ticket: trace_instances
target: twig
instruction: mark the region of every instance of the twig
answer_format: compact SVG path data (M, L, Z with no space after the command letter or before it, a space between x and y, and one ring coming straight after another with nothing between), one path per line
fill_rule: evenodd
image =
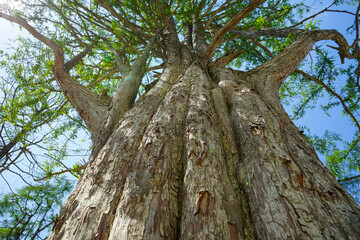
M349 115L352 119L359 130L360 132L360 125L356 118L355 117L346 105L344 101L340 95L339 95L334 91L327 85L321 81L316 78L315 78L308 74L298 69L296 69L295 72L299 73L321 85L328 91L336 97L341 103L344 109Z
M87 166L87 164L85 164L81 166L76 169L77 170L72 169L68 169L61 171L53 173L52 173L48 176L41 178L35 179L35 178L32 180L36 181L40 181L45 180L51 177L63 174L67 172L75 171L78 172L81 170L85 169Z
M360 178L360 175L356 175L358 176L354 176L349 178L338 180L338 182L343 182L352 180L358 178Z

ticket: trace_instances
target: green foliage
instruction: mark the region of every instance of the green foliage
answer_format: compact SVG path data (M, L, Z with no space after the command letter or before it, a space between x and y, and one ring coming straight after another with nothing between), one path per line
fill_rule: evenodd
M63 198L69 193L72 188L72 184L67 180L62 178L55 179L57 180L44 182L31 186L27 186L20 189L14 193L10 193L3 196L0 201L0 239L41 239L48 234L56 218L56 214L59 208L62 204Z
M0 137L4 147L9 146L8 151L1 152L0 161L0 172L6 171L14 167L23 158L27 159L30 164L38 164L34 158L33 151L37 152L34 147L39 147L46 151L49 156L53 155L53 151L57 149L56 144L64 135L69 134L75 137L75 133L85 128L82 122L71 117L72 109L63 96L54 80L52 70L53 63L51 51L43 46L26 39L19 38L20 43L12 54L4 53L0 54L0 67L6 72L6 77L1 77L0 86L2 90L0 109ZM56 154L58 161L64 160L69 153L66 151L61 154ZM21 167L23 171L28 172L28 170ZM42 135L37 135L41 132Z
M254 23L256 30L260 30L264 27L262 26L266 26L267 22L268 21L261 16L259 16L255 21L255 25Z
M305 25L304 29L309 30L316 30L320 29L318 24L317 23L316 19L312 19L314 20L309 20Z
M328 131L326 131L324 135L320 137L316 135L310 137L310 140L314 146L318 153L323 154L326 158L326 164L329 169L334 176L340 181L352 178L354 176L360 175L360 134L358 131L355 135L353 140L349 141L344 141L340 134L333 133ZM359 178L355 178L347 181L341 182L352 194L358 201L360 198L360 193Z

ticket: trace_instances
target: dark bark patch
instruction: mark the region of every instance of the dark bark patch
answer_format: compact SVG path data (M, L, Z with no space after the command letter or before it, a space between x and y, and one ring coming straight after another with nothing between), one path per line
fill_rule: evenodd
M321 196L321 197L327 201L334 203L336 202L334 201L338 198L335 193L329 190L327 191L322 193Z
M99 227L97 232L97 236L93 239L98 240L100 240L105 239L108 235L109 229L109 225L106 223L108 222L107 219L107 214L104 214L101 219Z
M287 170L292 170L292 167L290 163L291 161L292 160L282 157L280 158L283 163L285 166Z
M202 165L200 164L206 159L208 154L207 151L203 151L200 153L200 157L197 158L195 162L197 166L198 165Z
M185 100L184 96L180 95L179 96L179 100L180 102L184 102L184 98Z
M120 174L121 176L125 176L126 172L127 174L128 165L130 165L126 162L122 167L120 171Z
M192 155L197 156L194 150L191 150L187 157L187 158L191 158Z
M215 205L215 201L213 197L211 197L210 193L207 191L203 191L199 192L199 199L197 205L198 205L198 209L196 213L195 212L195 216L199 214L202 216L207 216L210 210L213 210Z
M291 227L292 229L296 229L296 227L292 217L291 216L290 212L289 207L285 200L287 200L287 203L288 201L290 205L291 204L285 197L281 196L279 196L279 202L283 205L285 212L286 210L286 214L288 221L287 220L288 224L288 227Z
M230 233L231 240L236 240L240 239L238 237L238 231L235 224L229 223L228 221L228 225Z
M302 175L298 173L297 176L298 181L302 189L303 187L304 189L303 180L303 176Z

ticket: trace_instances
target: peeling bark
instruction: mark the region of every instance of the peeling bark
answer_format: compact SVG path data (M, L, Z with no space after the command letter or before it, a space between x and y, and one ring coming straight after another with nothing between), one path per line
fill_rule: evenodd
M211 75L206 68L195 59L187 67L180 62L166 67L157 84L126 113L116 126L105 144L98 153L94 154L78 185L65 203L49 239L337 239L357 239L360 235L360 208L320 161L311 145L291 121L280 105L261 95L247 78L241 79L236 72L222 68L213 69Z
M359 227L360 221L359 208L326 168L322 164L311 145L290 120L282 108L273 108L278 104L271 104L255 91L250 84L227 72L222 72L222 80L219 84L228 95L231 116L234 126L235 135L237 139L238 148L241 153L241 158L238 170L240 184L247 184L245 188L245 194L249 204L256 235L258 239L358 239L360 232ZM229 76L225 80L224 76Z

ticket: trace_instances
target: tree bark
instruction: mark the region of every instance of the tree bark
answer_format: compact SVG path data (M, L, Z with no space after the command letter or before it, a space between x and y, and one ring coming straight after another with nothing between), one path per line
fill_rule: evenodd
M90 157L90 162L77 186L65 203L48 239L339 239L360 239L360 208L320 161L311 145L295 126L282 108L278 99L263 94L254 82L256 75L248 77L230 69L208 66L194 56L190 61L188 52L186 61L173 60L168 64L156 85L121 118L103 147Z

